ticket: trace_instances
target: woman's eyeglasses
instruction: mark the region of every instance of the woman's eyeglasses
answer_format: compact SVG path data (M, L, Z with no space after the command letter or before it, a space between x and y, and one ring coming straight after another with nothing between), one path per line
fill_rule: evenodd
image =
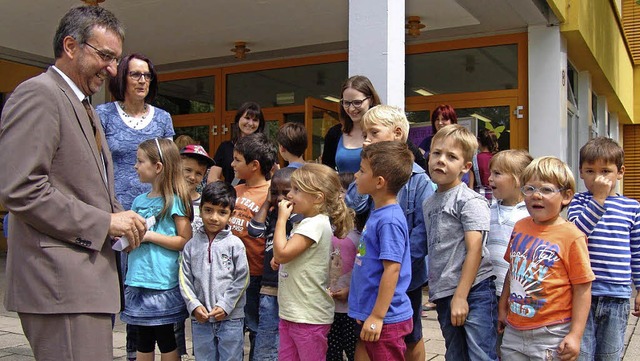
M359 100L355 100L349 101L342 99L340 101L341 105L345 108L349 108L352 104L355 108L360 108L367 99L369 99L369 97L365 97L364 99Z
M153 75L150 73L144 73L136 71L131 71L127 73L129 77L134 80L139 81L144 77L144 81L148 81L149 82L153 80Z
M556 189L556 188L548 186L544 186L539 188L534 187L529 185L530 186L523 186L521 189L522 194L528 197L532 196L536 193L540 193L543 197L549 197L566 189L564 188Z

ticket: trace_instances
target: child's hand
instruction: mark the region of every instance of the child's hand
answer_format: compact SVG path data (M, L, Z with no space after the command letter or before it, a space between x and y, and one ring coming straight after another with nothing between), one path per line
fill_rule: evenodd
M507 324L506 320L507 318L507 310L502 307L498 306L498 319L497 330L498 334L503 334Z
M141 239L141 243L144 242L153 242L152 240L153 238L157 233L153 231L147 231L144 236L142 240Z
M640 317L640 293L639 291L635 298L634 308L634 312L633 310L632 313L635 317Z
M278 199L273 199L272 194L272 186L270 186L268 192L267 191L267 196L265 200L265 202L269 207L270 210L275 204L274 204L277 200Z
M452 299L450 304L451 314L451 321L453 326L463 326L466 320L469 310L468 301L464 298L454 295Z
M216 321L222 321L227 315L227 314L221 307L217 306L214 307L214 308L209 315L209 316L214 317Z
M378 341L380 337L381 330L383 326L383 320L372 315L371 315L364 321L360 337L363 341L374 342Z
M280 201L278 205L278 219L285 218L283 219L288 219L290 216L292 212L293 208L293 204L289 201L285 199L285 200Z
M580 349L580 345L581 339L572 333L568 333L560 344L558 348L558 352L559 356L562 361L572 361L577 359L579 355Z
M338 300L345 301L348 299L349 289L348 287L344 288L343 288L335 290L330 290L330 294L333 298Z
M203 323L208 322L209 318L209 314L204 306L200 305L202 306L198 306L193 312L193 315L199 323Z
M275 271L279 269L279 266L280 264L276 262L274 258L272 258L270 262L271 268Z
M613 182L601 175L598 175L595 179L592 186L591 192L593 193L593 197L596 201L602 205L604 205L604 202L612 190Z

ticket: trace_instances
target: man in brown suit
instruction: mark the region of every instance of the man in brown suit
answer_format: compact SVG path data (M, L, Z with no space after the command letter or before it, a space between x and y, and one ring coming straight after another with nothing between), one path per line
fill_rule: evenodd
M137 247L145 232L144 219L131 211L123 212L115 199L112 161L100 122L86 98L98 91L108 77L116 75L116 63L121 54L124 30L113 14L99 6L72 8L61 20L54 39L55 64L44 73L19 85L6 103L0 122L0 200L11 213L8 239L6 309L18 312L26 336L37 360L113 360L111 315L120 311L120 297L115 252L111 249L113 237L127 236L133 249Z

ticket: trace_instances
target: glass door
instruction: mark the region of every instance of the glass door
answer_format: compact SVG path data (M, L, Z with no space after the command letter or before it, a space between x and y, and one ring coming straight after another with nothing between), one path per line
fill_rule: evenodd
M309 97L305 99L305 127L307 131L309 142L309 146L305 153L305 160L310 161L318 161L323 152L324 138L329 128L339 123L339 104L315 98Z

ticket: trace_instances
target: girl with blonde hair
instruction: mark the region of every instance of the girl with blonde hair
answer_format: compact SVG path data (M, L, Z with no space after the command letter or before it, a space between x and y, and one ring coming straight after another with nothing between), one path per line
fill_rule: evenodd
M325 359L328 347L327 338L334 316L334 302L328 290L329 284L329 270L332 242L332 234L343 239L353 228L354 211L348 208L341 196L342 187L336 172L325 165L308 163L295 171L291 176L291 190L285 199L280 202L274 237L274 261L280 264L278 296L280 323L279 327L280 337L279 360ZM292 213L300 214L305 217L299 222L295 223L287 241L286 223Z

